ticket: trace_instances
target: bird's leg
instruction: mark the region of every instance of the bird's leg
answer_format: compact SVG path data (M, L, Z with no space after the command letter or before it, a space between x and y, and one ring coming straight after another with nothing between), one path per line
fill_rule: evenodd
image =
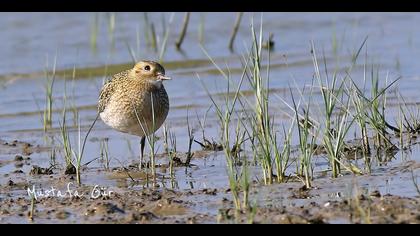
M140 156L140 161L139 168L141 171L142 167L144 154L145 140L145 136L143 136L142 138L141 136L140 146L141 150L139 151L141 151Z

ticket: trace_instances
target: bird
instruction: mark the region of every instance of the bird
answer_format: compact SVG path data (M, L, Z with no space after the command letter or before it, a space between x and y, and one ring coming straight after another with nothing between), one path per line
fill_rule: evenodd
M147 60L141 60L136 63L132 69L125 70L113 75L103 86L100 92L98 104L98 115L105 124L120 132L126 133L140 137L140 170L143 163L144 150L146 137L152 134L160 128L165 121L169 112L169 98L162 81L172 80L171 78L165 75L165 71L164 67L155 61Z

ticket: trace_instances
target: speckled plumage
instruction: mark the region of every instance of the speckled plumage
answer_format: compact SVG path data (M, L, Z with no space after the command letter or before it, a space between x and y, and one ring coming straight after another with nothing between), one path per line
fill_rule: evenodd
M141 61L135 65L133 69L123 71L112 76L111 80L104 84L99 97L98 107L98 111L102 120L111 127L121 132L127 133L143 137L151 134L161 127L167 116L169 111L169 101L168 96L160 78L168 78L164 76L165 71L162 66L155 62L149 61ZM150 72L143 69L147 66L151 66ZM153 122L152 108L154 111L154 127Z

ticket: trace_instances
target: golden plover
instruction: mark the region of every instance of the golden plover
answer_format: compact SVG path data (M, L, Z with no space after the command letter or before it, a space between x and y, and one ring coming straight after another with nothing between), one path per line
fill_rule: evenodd
M127 133L141 137L141 141L140 168L142 164L146 135L147 136L155 132L164 122L168 114L169 108L169 101L167 93L163 85L163 80L170 80L171 78L166 76L164 68L158 63L153 61L140 61L131 69L123 71L112 76L112 79L105 83L100 93L98 105L98 109L99 115L105 124L121 132Z

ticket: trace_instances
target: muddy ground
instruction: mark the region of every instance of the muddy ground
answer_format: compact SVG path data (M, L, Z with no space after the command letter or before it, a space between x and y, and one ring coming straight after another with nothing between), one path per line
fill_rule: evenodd
M65 175L63 169L40 167L32 164L31 156L35 153L41 153L49 148L15 140L12 141L1 141L1 156L10 158L0 160L0 166L14 164L14 169L10 167L10 173L3 174L0 189L0 223L187 223L332 223L420 223L420 197L416 192L413 180L420 167L420 163L412 160L391 166L386 166L374 173L357 176L349 173L337 179L319 176L314 180L312 189L303 189L301 182L291 182L266 186L254 181L251 188L251 210L239 212L234 209L229 188L214 188L178 189L162 181L153 186L145 181L145 174L136 170L135 165L115 168L107 171L102 168L87 168L83 170L82 178L86 183L78 187L74 175ZM99 178L114 180L116 184L97 186L85 181ZM36 193L37 199L31 199L28 189ZM199 158L206 159L206 152L200 152ZM224 155L218 155L221 159ZM194 169L200 169L199 165Z

